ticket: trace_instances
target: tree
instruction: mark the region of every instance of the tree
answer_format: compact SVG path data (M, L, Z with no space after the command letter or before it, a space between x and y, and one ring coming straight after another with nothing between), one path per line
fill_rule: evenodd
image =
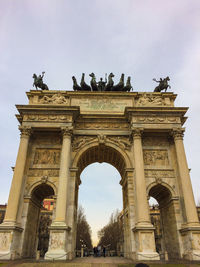
M117 251L117 247L119 243L123 241L123 224L121 220L120 219L120 214L118 210L116 210L116 211L112 213L108 224L101 229L98 233L99 241L98 245L109 247L110 250L114 250Z
M76 249L79 250L80 250L82 246L84 246L88 248L88 249L92 249L91 234L91 229L86 219L86 217L84 213L84 210L82 206L79 206L77 214L77 227L76 244Z

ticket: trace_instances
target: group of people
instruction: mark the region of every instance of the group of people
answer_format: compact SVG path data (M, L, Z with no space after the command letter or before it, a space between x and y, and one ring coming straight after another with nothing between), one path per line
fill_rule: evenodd
M93 248L94 256L95 257L99 257L103 255L105 258L106 254L106 250L105 246L101 247L102 246L98 246Z

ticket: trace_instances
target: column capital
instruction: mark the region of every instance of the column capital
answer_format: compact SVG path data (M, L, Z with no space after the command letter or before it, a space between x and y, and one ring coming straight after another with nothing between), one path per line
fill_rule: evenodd
M183 140L184 134L185 129L183 128L173 128L171 134L173 136L174 140Z
M133 139L141 139L142 135L144 129L142 128L132 128L132 133Z
M20 124L19 129L21 133L21 137L30 137L30 136L32 132L32 131L31 127L27 126L21 126Z
M71 137L73 133L73 127L71 126L67 127L61 127L61 131L63 138L66 137Z

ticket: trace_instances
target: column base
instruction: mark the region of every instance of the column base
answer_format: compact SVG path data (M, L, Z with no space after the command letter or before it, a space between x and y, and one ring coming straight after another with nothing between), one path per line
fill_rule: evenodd
M49 261L53 260L51 261L60 260L67 260L68 258L68 253L64 250L55 250L51 251L48 251L45 255L44 259Z
M23 230L23 229L17 226L10 225L6 224L1 224L0 227L0 259L5 260L11 260L20 259L21 257L21 233Z
M136 255L136 260L151 261L151 260L154 261L160 260L160 257L158 253L156 252L137 252Z
M180 230L182 238L183 250L182 258L193 261L200 261L200 224L198 223L194 225L186 225Z
M155 247L154 229L156 229L149 223L141 223L137 225L131 230L134 232L136 243L136 249L135 253L133 253L135 261L136 260L142 260L151 261L160 260L160 255L156 252Z
M46 260L65 260L70 258L70 254L68 250L67 252L67 236L68 232L72 229L69 227L65 225L67 224L62 224L58 223L58 224L54 222L49 228L50 229L50 233L49 248L44 258Z

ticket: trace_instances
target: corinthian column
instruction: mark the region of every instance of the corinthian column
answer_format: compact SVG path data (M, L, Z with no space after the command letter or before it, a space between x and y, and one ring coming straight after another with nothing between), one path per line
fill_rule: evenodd
M16 223L19 204L21 194L21 190L23 182L24 172L26 160L29 141L29 140L31 133L31 129L30 127L26 127L20 126L19 128L21 132L21 135L19 148L15 166L14 171L9 197L5 216L4 223L9 223L14 224Z
M135 172L135 180L136 190L137 220L137 224L150 223L149 213L149 209L147 201L146 189L145 178L144 169L143 154L141 138L141 130L137 129L133 130L133 148L134 152Z
M63 128L62 131L63 136L63 140L61 152L60 167L59 177L58 192L56 206L56 214L55 219L53 224L55 225L55 224L59 225L66 224L66 220L67 200L68 187L69 179L69 171L71 156L71 138L72 130L68 128Z
M137 219L135 227L132 230L134 234L136 246L135 251L132 255L136 255L132 258L139 260L159 260L159 256L155 249L154 228L150 222L149 209L147 200L146 187L144 169L143 152L142 148L141 135L141 129L133 129L133 152L134 156L135 178L135 183L136 205L136 209ZM148 242L145 241L148 240Z
M191 183L187 161L184 148L183 139L183 129L177 129L173 131L173 135L175 144L177 159L178 166L180 178L184 200L186 215L188 224L197 223L198 221L198 217L195 202Z

